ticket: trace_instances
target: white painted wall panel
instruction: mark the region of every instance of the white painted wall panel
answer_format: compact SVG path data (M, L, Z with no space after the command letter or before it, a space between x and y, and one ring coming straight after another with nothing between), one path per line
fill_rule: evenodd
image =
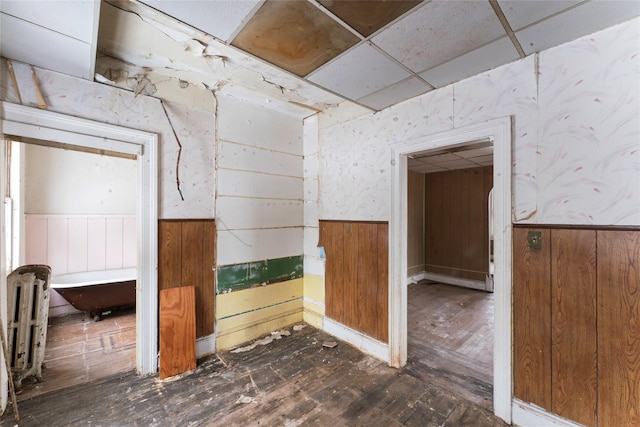
M227 265L269 259L293 256L302 254L303 230L302 226L293 228L283 228L275 229L218 231L218 266Z
M235 230L242 229L273 228L282 227L303 226L304 205L302 201L296 200L256 199L229 197L219 197L217 203L217 214L216 218L218 230L225 229L231 229Z
M286 176L303 177L302 159L300 155L294 155L286 153L272 151L268 149L221 141L219 145L219 151L217 159L218 168L237 170L253 171Z
M106 223L106 269L114 269L122 267L123 259L123 221L118 218L115 219L107 218Z
M25 221L25 260L26 264L46 264L47 256L47 240L48 236L47 229L47 220L44 218L39 218L27 217Z
M138 243L137 218L124 218L123 221L123 254L122 252L123 259L122 268L137 267L138 253Z
M64 274L68 271L67 267L68 263L68 223L66 218L49 218L47 222L47 241L48 243L46 252L47 256L46 260L46 264L50 266L52 270L52 275Z
M218 96L219 103L218 138L222 140L245 144L298 155L302 155L302 120L285 114L253 105L228 96Z
M87 220L88 250L88 258L87 271L106 270L106 220L103 218L90 218Z
M87 247L88 243L87 224L86 219L74 218L68 218L68 250L67 271L83 271L87 270L88 252Z
M228 196L258 198L264 198L298 200L302 200L303 182L302 178L295 178L249 172L228 170L218 170L218 196Z

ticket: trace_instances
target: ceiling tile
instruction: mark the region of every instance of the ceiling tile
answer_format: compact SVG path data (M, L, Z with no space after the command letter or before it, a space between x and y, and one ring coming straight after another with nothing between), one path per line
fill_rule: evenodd
M468 160L473 161L473 162L484 166L491 165L493 164L493 156L494 155L491 154L487 155L476 157L475 157Z
M221 40L228 41L246 17L262 0L238 0L216 1L188 0L143 0L144 3L162 12L188 24Z
M483 147L485 148L480 148L467 150L456 152L456 156L457 155L463 158L471 159L475 161L476 158L483 156L492 156L493 151L493 147Z
M518 59L519 55L509 38L505 36L502 38L442 64L432 68L419 75L435 87L441 87L446 85L514 61Z
M517 31L524 27L564 10L584 0L565 0L553 1L547 0L543 1L537 0L498 0L498 3L509 23L513 31Z
M375 110L381 110L387 107L430 91L433 88L415 76L382 89L376 92L359 99L358 102Z
M457 57L505 35L502 25L488 2L434 0L418 8L415 12L392 25L372 38L373 42L413 71L420 72Z
M357 43L359 38L312 4L306 1L286 1L268 0L234 38L232 45L274 64L299 76L304 76Z
M394 20L421 2L422 0L389 1L369 0L318 0L318 2L342 20L361 34L366 37L374 33L378 30Z
M94 29L97 29L100 4L90 0L79 0L73 1L51 0L47 1L35 0L26 1L10 0L1 0L0 5L0 10L5 13L59 33L64 34L81 41L91 44L94 37Z
M354 48L308 77L308 80L325 87L352 100L360 99L389 85L393 84L410 76L408 72L369 44L365 43Z
M567 42L631 19L640 15L640 2L623 0L593 1L581 4L567 11L550 18L516 33L516 36L527 55L545 49Z
M447 170L447 169L434 165L426 164L428 165L418 166L409 169L415 172L422 173L428 173L443 172Z
M443 167L447 169L457 169L477 167L477 164L476 164L465 159L460 159L453 161L441 162L437 163L438 166Z

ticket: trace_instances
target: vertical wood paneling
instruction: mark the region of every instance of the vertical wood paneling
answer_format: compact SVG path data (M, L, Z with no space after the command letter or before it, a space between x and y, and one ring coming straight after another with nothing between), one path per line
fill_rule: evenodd
M388 224L377 224L377 239L378 257L377 264L378 268L377 287L377 305L376 309L377 323L377 333L375 337L382 342L388 342L388 261Z
M551 309L550 230L536 230L542 232L542 249L536 250L528 248L527 233L532 229L517 228L513 229L513 325L514 347L513 353L514 395L525 402L530 402L551 411Z
M203 286L198 288L198 296L200 303L196 300L198 309L197 314L198 318L202 319L202 322L196 324L197 328L196 332L198 336L206 336L214 333L215 319L215 306L216 284L215 280L216 246L216 229L215 224L211 221L207 221L204 226L203 235L204 244L203 253Z
M87 221L84 219L70 218L68 221L68 250L67 271L70 272L87 271L88 251Z
M343 268L342 274L343 276L343 296L344 315L341 320L344 324L357 329L358 325L358 310L359 290L357 286L353 286L348 284L356 284L358 279L358 268L359 232L361 225L357 223L344 223L342 226L342 236L344 244L344 254L342 258Z
M89 218L87 222L88 255L87 266L88 271L106 270L106 218Z
M58 275L67 273L68 247L68 222L66 218L58 219L49 218L47 222L47 240L50 244L47 245L47 264L52 268L52 275Z
M123 221L119 218L115 219L107 218L106 223L106 269L112 269L121 268L123 259Z
M640 231L619 231L599 230L597 238L597 259L598 373L598 426L640 426Z
M125 218L123 221L123 268L136 267L138 259L138 245L137 224L137 220L134 218Z
M493 179L493 168L485 167L425 174L425 257L426 271L439 274L444 274L468 279L483 280L488 272L488 223L487 202Z
M47 220L39 218L31 218L27 217L25 224L25 258L27 264L48 264L47 257L47 240L48 236L47 229Z
M377 305L377 285L378 279L377 264L378 260L377 233L377 224L358 224L358 259L357 280L356 284L358 297L357 301L358 309L358 330L370 336L377 336L377 317L376 313Z
M160 220L159 225L159 253L158 286L160 290L186 286L195 286L196 333L198 337L206 336L214 333L215 313L215 235L215 222L211 220L187 220L183 221L167 220Z
M359 222L320 221L320 244L324 246L326 254L325 283L325 310L326 316L358 331L384 342L388 342L388 224Z
M551 322L552 326L552 412L587 426L596 426L596 383L597 379L596 352L596 230L551 230L552 312Z
M176 221L159 221L159 232L158 236L159 252L158 256L159 260L158 275L158 286L160 290L181 286L182 282L182 248L181 223Z
M425 206L424 193L424 185L425 183L424 174L408 171L407 194L407 213L408 217L407 224L408 228L407 233L407 257L408 275L412 275L424 271L425 250L424 233Z

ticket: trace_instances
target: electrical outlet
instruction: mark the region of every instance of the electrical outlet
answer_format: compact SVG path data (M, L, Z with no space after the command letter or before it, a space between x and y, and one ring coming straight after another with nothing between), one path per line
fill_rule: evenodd
M530 249L538 250L542 248L542 239L541 232L539 231L529 231L527 235L528 245Z

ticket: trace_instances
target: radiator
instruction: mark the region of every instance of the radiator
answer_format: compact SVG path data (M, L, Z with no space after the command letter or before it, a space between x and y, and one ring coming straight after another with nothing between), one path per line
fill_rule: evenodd
M7 335L10 365L16 387L20 387L24 378L35 375L38 380L42 379L41 371L44 360L47 330L49 303L49 286L51 274L51 267L44 265L26 265L17 268L7 278L8 316Z

